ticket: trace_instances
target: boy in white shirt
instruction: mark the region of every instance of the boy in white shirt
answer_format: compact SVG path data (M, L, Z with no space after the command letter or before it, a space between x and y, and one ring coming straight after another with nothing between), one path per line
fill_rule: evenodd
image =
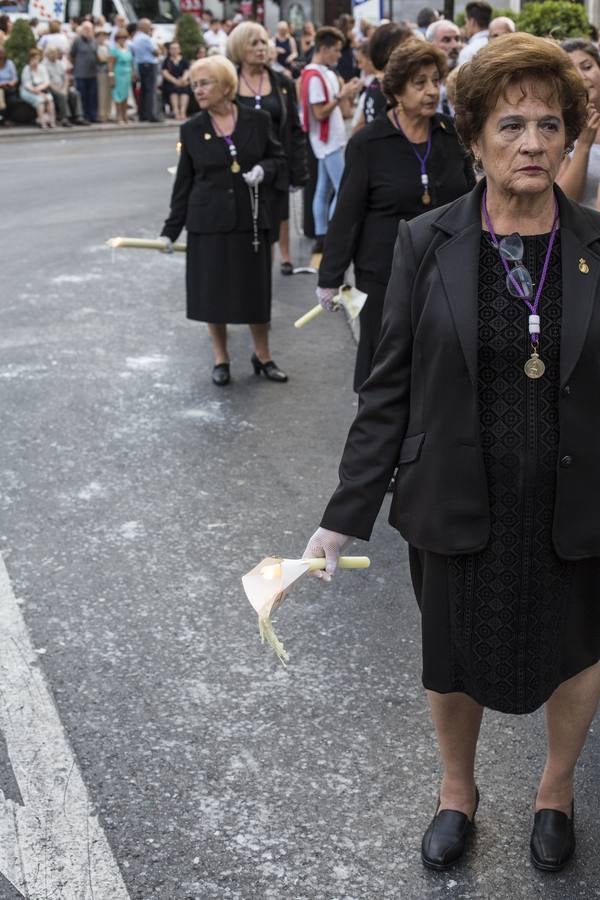
M303 69L301 77L301 101L304 130L308 132L312 150L318 161L318 177L313 202L316 241L313 252L322 252L324 239L329 221L334 211L344 166L344 148L347 141L345 124L339 105L341 100L355 95L361 84L360 79L355 78L343 85L337 74L333 71L341 55L344 39L340 31L331 27L322 27L316 33L314 54L311 63Z

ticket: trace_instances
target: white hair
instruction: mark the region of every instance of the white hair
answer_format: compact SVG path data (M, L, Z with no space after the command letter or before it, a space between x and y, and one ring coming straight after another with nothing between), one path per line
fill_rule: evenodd
M500 16L493 19L490 23L490 29L493 24L501 24L507 27L509 32L516 32L516 27L515 22L509 17L504 16Z
M442 18L435 21L429 25L426 31L425 36L425 41L432 42L434 39L436 34L440 27L450 25L454 27L459 34L460 31L453 21L446 19Z

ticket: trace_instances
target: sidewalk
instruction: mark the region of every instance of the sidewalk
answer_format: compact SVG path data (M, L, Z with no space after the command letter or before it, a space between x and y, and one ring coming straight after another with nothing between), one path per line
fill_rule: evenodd
M131 122L126 125L109 122L105 123L95 123L85 126L74 125L68 129L59 125L52 129L41 129L33 125L15 125L0 127L0 141L8 140L39 139L50 139L99 135L106 136L129 135L141 132L179 128L182 123L171 119L166 119L160 122Z

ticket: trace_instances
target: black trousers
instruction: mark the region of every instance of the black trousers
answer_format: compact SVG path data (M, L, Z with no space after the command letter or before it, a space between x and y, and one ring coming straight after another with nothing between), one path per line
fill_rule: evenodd
M141 63L138 67L140 82L140 121L152 121L156 120L155 104L157 76L157 66L153 63Z
M357 393L370 373L374 354L379 340L384 302L386 290L386 285L372 280L367 276L355 270L355 280L357 288L367 294L368 298L360 314L360 334L357 352L354 379L354 389Z
M78 92L75 88L70 88L67 94L57 91L51 89L51 93L54 100L56 110L57 118L60 121L71 118L75 119L82 116L82 109L80 97Z
M96 121L98 104L97 87L97 80L95 76L92 78L75 78L77 91L79 92L85 118L91 122Z

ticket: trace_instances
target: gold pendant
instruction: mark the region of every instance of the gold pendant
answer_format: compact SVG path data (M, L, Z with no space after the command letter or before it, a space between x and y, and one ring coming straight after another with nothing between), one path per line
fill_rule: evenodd
M423 193L422 198L422 203L425 205L429 205L431 202L431 198L429 193L427 190Z
M540 358L536 350L533 350L530 359L528 359L524 365L524 371L528 378L533 379L538 379L545 373L545 364Z
M241 170L239 163L235 160L234 160L230 167L232 172L235 174L239 173Z

